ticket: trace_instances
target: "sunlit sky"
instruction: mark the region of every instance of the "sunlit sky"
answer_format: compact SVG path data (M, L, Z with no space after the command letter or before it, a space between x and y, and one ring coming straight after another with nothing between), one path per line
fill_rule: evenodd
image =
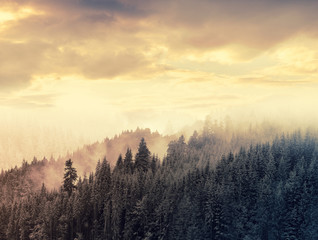
M0 168L23 157L29 158L33 154L62 154L65 149L70 150L79 144L102 139L128 129L147 127L165 133L176 130L197 120L204 119L207 114L223 115L232 111L239 112L261 110L262 114L277 115L289 111L299 114L316 112L318 100L318 2L314 0L299 1L295 0L163 0L159 1L147 0L0 0L0 121L1 125L0 150L7 151L7 144L14 154L0 155ZM71 143L64 148L58 148L51 142L60 141L61 135ZM44 146L40 153L32 140L38 131L44 137L36 139ZM21 134L24 141L29 141L27 151L22 146ZM54 136L45 136L45 129L50 129ZM46 139L50 139L50 147L46 147Z

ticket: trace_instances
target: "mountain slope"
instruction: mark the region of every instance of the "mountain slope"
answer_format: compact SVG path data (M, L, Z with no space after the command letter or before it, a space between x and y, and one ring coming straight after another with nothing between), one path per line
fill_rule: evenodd
M43 182L50 189L59 188L63 179L63 174L64 164L67 159L72 159L80 177L96 170L95 169L97 162L105 157L112 167L114 166L120 154L124 155L129 147L131 149L134 157L136 152L141 138L145 139L150 149L153 154L158 154L159 157L163 157L166 152L169 142L177 138L174 136L163 136L157 132L151 132L150 129L140 129L138 128L134 131L125 131L113 138L106 138L101 142L96 142L82 147L71 153L57 159L52 158L48 161L45 157L43 160L37 160L35 157L30 164L24 161L21 167L16 167L7 171L3 171L0 177L0 183L2 183L2 193L11 201L17 197L26 195L36 189L40 189Z

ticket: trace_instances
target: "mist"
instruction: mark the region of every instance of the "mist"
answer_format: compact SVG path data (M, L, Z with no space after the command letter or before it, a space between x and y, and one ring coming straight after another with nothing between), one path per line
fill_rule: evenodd
M95 171L96 164L105 158L113 170L119 155L124 156L128 148L132 149L133 158L137 152L138 146L141 138L144 138L152 154L158 156L161 162L165 158L169 144L183 135L186 142L192 141L196 133L195 132L203 136L207 134L222 142L218 149L213 149L214 152L211 161L212 166L217 163L225 152L231 152L236 153L243 147L247 148L252 145L274 141L278 137L290 134L296 131L300 131L303 136L310 131L313 134L317 132L317 128L312 119L305 124L299 119L295 119L288 121L289 116L285 116L280 119L275 121L259 117L255 117L252 122L248 120L251 116L247 117L237 114L230 116L228 115L223 118L216 118L215 115L208 115L205 119L184 127L176 133L169 135L163 135L156 131L154 133L149 129L144 129L128 130L109 138L79 147L73 151L54 159L45 160L46 166L40 169L34 169L30 172L29 179L38 184L39 189L44 182L48 189L58 189L63 181L63 174L64 164L66 160L70 159L74 162L74 166L77 170L79 177L84 177ZM206 162L199 162L198 164L203 166ZM202 152L203 156L205 151L211 151L207 149Z
M76 118L80 118L79 115L66 114L56 120L44 117L46 111L39 114L39 118L25 116L21 113L5 115L0 120L0 168L6 170L16 166L21 166L23 160L31 163L34 157L40 160L44 158L51 160L54 164L42 169L42 174L35 171L31 175L35 182L44 182L50 188L59 188L63 175L64 164L67 159L72 159L80 176L87 175L95 170L96 162L105 158L113 168L120 154L124 155L128 147L132 149L133 155L136 154L140 139L144 137L152 154L157 155L162 160L166 154L169 143L183 134L187 142L196 130L200 135L207 129L220 131L223 138L230 143L233 138L240 136L242 145L254 144L252 143L271 141L277 136L289 133L299 129L304 132L309 129L317 129L318 114L315 110L315 102L310 100L309 96L303 99L288 97L282 99L272 98L248 104L228 107L215 107L208 115L201 113L185 114L177 111L174 116L168 114L164 116L156 116L156 121L149 122L149 116L144 118L144 121L139 119L130 122L128 117L121 115L105 118L101 118L97 121L90 121L95 115L76 123ZM226 149L234 151L238 149ZM68 120L63 121L64 117Z

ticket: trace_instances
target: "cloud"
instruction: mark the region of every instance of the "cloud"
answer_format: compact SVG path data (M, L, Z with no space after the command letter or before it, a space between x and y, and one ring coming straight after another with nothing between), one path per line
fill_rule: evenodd
M298 79L294 79L290 80L282 79L278 77L276 79L271 77L242 77L237 80L237 83L244 84L257 84L275 86L287 86L305 84L310 83L310 81L306 80Z
M176 6L171 10L166 19L165 25L179 30L174 36L173 40L169 41L172 46L181 49L179 50L190 48L200 52L217 48L221 46L225 46L234 44L248 47L256 49L261 53L281 42L302 32L318 31L314 27L317 17L313 9L317 9L318 4L313 2L307 4L291 2L278 3L271 1L200 1L201 5L193 1L185 1L188 3Z
M108 0L80 0L79 2L82 7L87 7L92 8L99 11L104 10L119 13L123 13L130 16L137 16L145 14L140 7L136 3L136 1L128 1Z
M43 7L44 1L38 6L36 2L28 1L35 6L32 12L37 13L36 7L40 6L43 14L32 14L22 20L16 19L6 23L5 35L6 39L0 42L1 55L0 86L19 89L28 86L36 74L44 76L49 74L68 75L81 75L88 79L111 79L119 77L132 77L143 79L155 75L165 67L149 57L148 45L142 38L134 36L136 23L132 22L114 20L114 16L106 11L81 9L70 9L68 14L65 9L52 13L48 11L49 7ZM58 2L56 8L60 8L62 2ZM66 5L71 4L67 1Z
M0 85L2 89L10 89L14 88L18 86L23 87L27 86L30 82L33 74L38 71L41 67L40 65L44 58L44 53L47 47L47 45L41 42L15 43L10 42L6 41L0 41Z
M0 104L4 106L8 106L20 108L44 108L53 107L55 101L57 97L57 95L51 94L36 94L34 95L25 95L13 97L9 97L0 99Z
M156 71L156 67L151 64L141 53L128 49L120 51L109 49L101 50L101 52L82 52L71 47L65 47L62 49L52 48L50 53L48 54L46 63L42 72L68 75L77 74L81 75L88 79L112 79L121 76L133 75L141 71L143 75L151 74L152 71Z
M51 8L59 10L52 14L46 13L52 17L55 15L63 19L56 19L56 23L62 22L68 26L71 32L79 26L89 31L96 29L96 26L85 26L89 21L104 23L107 19L121 24L117 27L122 27L123 19L129 19L132 23L130 27L136 23L141 31L147 31L151 30L163 34L168 33L166 41L174 47L178 46L181 48L187 47L199 50L213 48L235 43L256 48L266 48L271 46L302 31L316 31L314 21L317 20L316 11L318 7L318 3L311 1L306 1L306 4L295 1L254 1L250 0L232 1L211 1L203 0L197 1L185 0L181 3L177 1L149 1L84 0L80 1L41 1L41 5L38 1L28 1L36 6L49 10ZM151 27L149 30L144 24L146 21Z
M104 79L106 78L111 79L120 76L126 76L129 74L133 75L138 73L144 71L141 75L145 75L149 72L156 71L156 68L152 69L151 64L142 54L133 52L129 52L129 50L117 53L112 52L103 54L100 56L77 56L78 61L74 65L78 68L77 72L82 72L83 75L89 79Z
M4 37L0 42L0 86L4 88L19 89L29 85L34 76L54 74L61 75L80 75L89 80L100 79L149 79L155 80L158 75L162 76L177 69L190 68L190 66L179 67L181 59L189 59L200 68L197 72L203 72L200 76L188 76L188 82L204 82L214 74L206 75L199 64L210 63L212 71L218 71L219 75L231 74L233 64L251 61L277 47L282 43L301 34L317 39L318 33L316 26L318 5L317 1L265 1L239 0L215 1L201 0L197 1L185 0L181 2L174 0L170 1L120 0L82 0L78 1L68 0L64 1L34 0L16 0L7 2L5 9L17 17L4 22L0 31ZM297 68L299 73L316 72L315 60L309 61L310 68L303 66ZM286 72L296 68L292 65L285 65Z

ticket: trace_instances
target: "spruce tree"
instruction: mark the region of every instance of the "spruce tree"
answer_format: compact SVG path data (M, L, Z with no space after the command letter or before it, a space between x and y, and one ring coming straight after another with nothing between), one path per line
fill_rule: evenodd
M150 152L144 139L143 137L139 145L138 151L135 158L135 169L137 169L139 171L144 171L144 172L148 170L150 161Z
M122 157L122 155L120 154L116 163L116 165L114 169L114 172L121 171L122 170L124 165Z
M65 171L64 176L64 180L63 185L64 191L66 191L69 195L70 196L75 188L76 188L75 183L77 179L77 171L72 165L73 163L71 159L70 159L65 162L65 166L64 171Z
M126 153L125 156L123 166L124 164L124 169L125 173L132 173L133 162L132 161L132 153L130 148L128 148Z

